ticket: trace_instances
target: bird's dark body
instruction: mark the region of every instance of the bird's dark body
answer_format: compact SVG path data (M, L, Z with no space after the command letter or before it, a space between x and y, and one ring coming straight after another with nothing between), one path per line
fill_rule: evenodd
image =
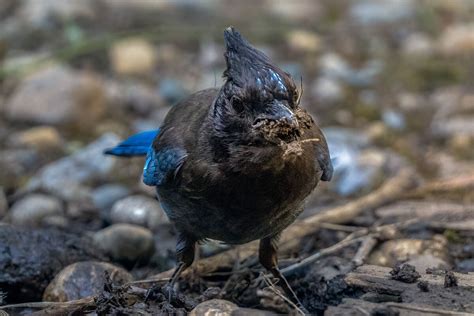
M219 89L208 89L194 94L174 107L169 113L153 146L157 152L170 144L181 147L188 153L185 162L167 184L157 187L159 199L169 217L179 229L191 234L198 239L210 238L229 243L243 243L266 237L281 231L294 221L301 211L305 199L316 186L322 173L316 157L319 144L307 143L302 154L286 161L283 157L283 149L279 146L267 146L260 148L252 148L244 146L236 148L233 154L225 158L217 157L210 143L212 128L206 125ZM299 123L304 130L303 138L323 137L307 113L300 110L310 124Z
M333 171L326 141L321 131L307 112L299 106L301 95L290 75L276 66L261 52L255 49L232 28L228 28L224 33L226 48L225 56L227 67L224 73L226 81L221 88L199 91L173 107L158 130L145 132L132 136L106 153L121 156L147 155L143 176L145 184L156 187L159 200L168 216L178 231L177 251L178 266L170 280L170 285L174 284L182 271L193 263L196 242L206 239L213 239L232 244L239 244L260 239L259 258L262 265L281 281L281 285L295 303L302 305L278 268L277 243L280 232L293 222L302 211L305 200L320 180L329 181Z

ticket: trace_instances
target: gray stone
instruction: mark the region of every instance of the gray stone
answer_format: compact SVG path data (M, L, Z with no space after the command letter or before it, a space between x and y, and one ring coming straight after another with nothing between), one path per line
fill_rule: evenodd
M118 285L122 285L133 280L132 276L124 269L105 262L86 261L72 264L66 267L58 273L48 286L43 295L43 301L64 302L83 298L101 293L103 289L105 281L105 274L108 273L113 284Z
M457 263L457 269L462 272L474 272L474 258L470 258L470 259L461 260L461 261Z
M388 163L387 155L385 152L369 148L369 140L367 135L349 129L335 128L327 128L324 130L328 143L334 170L334 177L329 186L330 189L342 195L348 195L357 193L363 190L369 190L373 188L377 185L384 168Z
M233 311L237 310L238 306L231 302L225 300L217 299L212 299L199 304L191 311L189 315L192 316L218 315L227 316L232 315Z
M8 203L4 192L2 187L0 187L0 220L6 215L8 208Z
M51 229L41 229L21 228L10 225L0 225L0 282L2 290L9 294L6 298L6 303L15 303L33 301L40 301L44 290L57 273L66 266L75 262L91 260L105 260L104 256L97 250L89 239Z
M96 188L92 192L92 197L94 204L99 210L108 211L112 206L115 202L129 195L130 193L129 189L123 185L117 184L106 184Z
M106 253L115 261L123 264L127 266L133 266L145 263L151 258L155 250L153 235L148 229L139 226L128 224L115 224L95 233L93 237L95 245Z
M363 1L358 1L354 2L350 9L350 16L356 22L367 25L372 25L382 23L392 23L412 17L415 13L415 1L411 0L387 0L383 1L373 0L365 0Z
M416 256L406 262L406 263L415 267L417 271L421 272L425 272L428 269L433 269L450 270L451 268L450 264L449 264L444 260L431 254L425 254L417 256Z
M356 69L351 67L342 57L335 53L329 53L322 56L319 61L319 65L323 76L333 79L341 80L347 84L358 87L365 87L372 84L383 69L383 63L379 60L370 60L360 68Z
M57 65L42 69L32 74L23 81L7 102L5 106L5 114L8 119L17 122L29 122L41 124L58 124L65 125L74 123L74 127L81 128L86 130L90 127L104 114L106 105L102 84L100 80L91 74L83 72L76 72L65 66Z
M72 155L62 158L47 165L40 170L36 176L31 179L27 186L28 190L42 189L66 200L70 200L91 199L91 194L89 190L83 186L84 184L105 179L113 169L116 161L114 158L103 155L103 151L107 148L115 146L120 140L118 136L112 133L108 133L103 135L92 143L83 148Z
M171 79L167 78L162 80L159 85L159 92L163 99L167 101L169 104L173 104L177 102L183 98L186 94L187 93L181 81L176 79Z
M159 203L154 199L144 196L136 195L134 196L130 196L118 201L114 204L110 213L110 221L113 223L126 223L138 225L150 228L152 230L157 228L161 224L169 222Z
M31 194L13 204L10 211L10 217L11 221L14 225L33 226L41 226L44 219L50 216L62 215L64 213L61 201L54 197L41 194Z
M121 106L127 110L131 110L139 114L144 115L148 114L156 109L158 109L163 106L163 101L155 89L138 83L109 82L106 87L107 94L107 98L110 104L114 104L114 106Z
M54 0L44 0L40 1L32 0L23 1L18 13L18 18L24 23L33 28L48 29L54 26L54 19L65 20L71 20L79 18L84 19L84 18L91 19L95 17L97 13L97 11L93 5L95 1L91 0L72 1Z
M4 186L13 187L19 184L21 176L25 176L26 175L33 170L38 167L38 163L40 159L37 152L32 149L2 149L0 152L0 185Z

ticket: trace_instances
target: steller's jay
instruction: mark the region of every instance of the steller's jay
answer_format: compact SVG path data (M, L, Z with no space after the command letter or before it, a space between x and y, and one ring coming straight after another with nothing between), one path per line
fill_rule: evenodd
M321 131L307 112L299 106L301 94L290 75L274 65L268 57L253 47L234 28L230 27L223 32L226 46L225 58L227 67L224 73L226 81L220 89L206 89L193 94L173 107L169 112L159 130L140 133L131 137L105 153L120 156L147 155L143 173L143 181L148 185L156 187L158 198L166 214L174 224L179 234L176 249L178 264L169 284L174 284L181 272L193 263L196 242L209 238L232 244L240 244L260 239L259 259L262 265L280 280L281 286L294 302L300 303L277 266L277 243L279 235L302 212L304 201L316 186L319 180L327 181L331 179L333 170L326 141Z

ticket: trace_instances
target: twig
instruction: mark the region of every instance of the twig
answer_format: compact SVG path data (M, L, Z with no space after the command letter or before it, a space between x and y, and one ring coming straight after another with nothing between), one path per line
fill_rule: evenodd
M364 238L362 242L360 247L352 260L355 266L359 266L363 264L372 251L375 246L377 245L378 241L379 240L372 235L369 235Z
M339 251L344 248L364 240L367 237L359 237L347 240L345 239L330 247L324 249L302 260L283 269L280 271L286 276L287 276L304 267L318 260L323 257L334 253Z
M413 306L399 303L390 302L385 304L386 306L400 309L404 309L419 312L433 314L451 316L471 316L474 314L470 313L461 312L442 310L438 309L421 307L417 306Z
M408 198L415 198L424 197L427 195L439 193L445 193L455 191L466 190L470 190L474 189L474 172L465 176L457 176L457 177L444 180L437 180L427 183L416 190L408 192L404 195Z
M288 304L292 307L299 313L302 315L305 315L305 312L288 298L280 292L273 282L264 274L262 274L263 279L264 281L274 294L281 298Z

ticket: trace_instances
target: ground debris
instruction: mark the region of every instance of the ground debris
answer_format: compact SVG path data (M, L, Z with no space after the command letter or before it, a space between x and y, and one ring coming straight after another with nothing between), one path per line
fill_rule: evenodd
M398 265L393 268L390 272L392 279L403 282L408 283L413 283L422 276L416 271L416 270L414 266L408 264L404 264L402 265Z

